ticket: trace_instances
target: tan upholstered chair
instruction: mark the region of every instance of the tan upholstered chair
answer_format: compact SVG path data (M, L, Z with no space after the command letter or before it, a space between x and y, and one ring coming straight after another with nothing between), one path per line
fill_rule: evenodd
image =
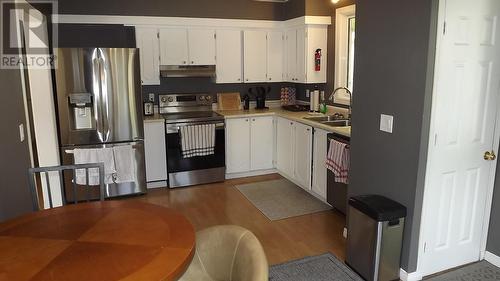
M190 265L186 272L179 280L182 281L203 281L207 280L228 281L268 281L268 263L263 249L259 241L253 233L241 227L232 225L210 227L196 233L196 252Z

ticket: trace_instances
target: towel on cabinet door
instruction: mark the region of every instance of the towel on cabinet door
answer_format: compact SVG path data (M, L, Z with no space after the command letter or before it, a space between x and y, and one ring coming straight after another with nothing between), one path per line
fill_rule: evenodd
M81 149L77 148L73 150L74 158L74 164L83 164L104 163L104 174L105 184L113 183L113 175L116 171L114 157L112 148L101 148ZM88 170L89 180L88 185L100 185L99 174L99 168L90 168ZM86 176L86 169L77 169L75 172L76 183L80 185L87 185Z
M189 158L197 156L202 156L211 155L215 153L215 124L203 124L199 125L191 125L180 127L180 133L182 156L184 158Z
M350 156L349 145L345 143L332 139L330 141L330 145L327 157L326 164L327 169L333 172L335 178L335 182L347 184L349 180L348 177L350 162Z

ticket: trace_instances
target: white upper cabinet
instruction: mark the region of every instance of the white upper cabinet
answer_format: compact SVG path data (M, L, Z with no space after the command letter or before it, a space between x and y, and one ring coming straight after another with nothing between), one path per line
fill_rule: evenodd
M246 30L248 31L244 31L244 72L245 82L251 83L254 82L266 82L267 70L267 38L266 40L267 32L265 31L256 31L252 30L250 31Z
M211 29L191 29L188 31L189 53L189 63L192 65L215 65L216 61L215 30Z
M291 29L286 31L286 36L285 34L286 42L286 63L285 61L286 69L286 80L290 82L294 82L299 79L297 79L297 29Z
M160 31L161 62L161 65L187 65L189 61L188 40L188 34L187 29L181 28L177 29L171 28L161 28Z
M139 50L140 58L140 62L141 80L143 85L160 85L160 78L159 67L160 59L158 33L158 28L153 28L135 27L136 35L136 45Z
M242 83L242 43L241 30L216 30L216 72L217 76L216 83Z
M272 31L267 33L267 82L279 82L283 81L284 50L285 46L284 47L283 33L278 31Z
M301 83L306 83L306 57L310 57L306 54L306 47L307 33L306 28L301 27L297 29L297 52L296 77L296 81L300 82Z
M326 83L327 79L327 65L328 55L327 51L328 45L327 47L328 34L327 27L309 27L307 30L307 46L305 58L306 62L306 83ZM321 49L321 54L320 71L315 71L315 53L317 49Z
M274 140L274 117L270 116L264 117L251 117L251 158L251 170L257 170L272 169L274 165L273 163Z
M161 65L215 65L215 31L211 29L203 29L169 28L161 28L160 33Z
M312 150L312 127L297 122L295 123L294 140L294 178L297 183L302 187L308 190L312 189L311 188L311 178Z

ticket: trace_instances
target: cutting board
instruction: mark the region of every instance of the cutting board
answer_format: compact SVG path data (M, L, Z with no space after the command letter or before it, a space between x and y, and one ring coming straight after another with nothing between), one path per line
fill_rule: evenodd
M217 95L218 105L218 109L221 110L240 110L241 108L241 100L240 93L236 92L237 93L218 93Z

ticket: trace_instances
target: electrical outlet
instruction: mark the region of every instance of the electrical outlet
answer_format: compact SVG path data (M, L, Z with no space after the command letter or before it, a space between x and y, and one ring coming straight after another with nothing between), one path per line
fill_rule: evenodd
M309 98L310 96L310 90L306 90L306 98Z
M153 93L149 93L148 96L148 98L150 102L154 102L155 100L155 94Z
M344 228L343 231L343 237L347 239L348 233L348 232L347 228Z
M388 133L392 133L393 131L393 116L389 115L381 114L380 123L380 130Z

